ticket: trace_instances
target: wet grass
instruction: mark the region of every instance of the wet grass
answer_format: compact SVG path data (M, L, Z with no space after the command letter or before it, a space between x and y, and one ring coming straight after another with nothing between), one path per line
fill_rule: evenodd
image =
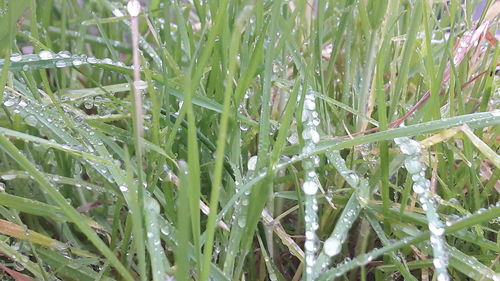
M410 280L499 280L499 199L500 185L499 129L500 120L497 66L499 53L495 37L499 4L493 1L372 1L352 0L330 1L148 1L137 15L137 3L101 1L18 0L2 9L0 99L0 243L2 280ZM476 10L478 2L484 2L485 10Z

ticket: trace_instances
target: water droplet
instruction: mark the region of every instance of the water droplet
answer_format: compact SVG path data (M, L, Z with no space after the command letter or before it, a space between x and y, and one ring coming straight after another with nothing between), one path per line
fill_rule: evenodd
M246 225L246 220L247 216L245 215L240 215L238 218L237 222L239 227L242 228L244 228Z
M58 68L62 68L67 66L66 62L61 60L60 61L56 61L55 66Z
M305 194L310 195L315 195L318 189L318 185L313 181L311 181L307 180L309 181L305 181L302 187Z
M422 181L415 182L413 186L413 190L418 194L422 194L427 188L426 182L425 181L429 181L425 179L423 183Z
M12 53L10 59L11 62L18 62L22 60L22 55L18 53Z
M433 259L433 263L435 267L436 268L441 268L445 266L445 263L439 258L435 258Z
M422 171L423 167L422 163L415 157L414 159L413 157L405 160L405 167L409 173L414 174L418 173Z
M127 186L121 185L123 186L119 186L120 191L125 192L129 191L128 190Z
M249 171L254 171L256 168L256 164L258 159L257 156L252 156L248 161L247 166Z
M450 280L448 275L445 273L439 273L437 279L437 281L448 281Z
M83 61L77 58L76 60L75 58L72 62L72 63L74 66L78 66L82 65L83 62L81 62Z
M311 141L316 144L317 143L320 141L320 137L319 133L315 130L311 130L310 133Z
M307 252L308 251L313 251L314 249L314 242L309 240L310 241L306 241L304 245L304 246Z
M247 131L249 129L249 125L245 124L247 123L242 122L241 121L239 126L241 131Z
M53 58L53 53L47 50L41 50L43 51L39 52L38 57L39 55L40 59L44 60L48 60Z
M24 121L30 126L36 127L35 126L37 125L38 121L38 119L33 115L29 115L25 117Z
M432 223L429 223L429 229L434 235L439 236L443 235L445 231L444 228L438 225L434 222L430 222Z
M401 152L404 154L409 155L416 155L420 153L421 152L421 148L419 143L415 141L411 140L409 140L409 142L401 144L400 147Z
M14 267L15 270L21 272L19 271L24 271L25 268L23 264L19 262L16 261L13 263Z
M58 56L62 58L70 58L71 56L71 54L67 51L59 51L61 52L57 53Z
M94 105L94 101L93 98L88 98L86 99L85 99L84 103L84 107L87 109L92 109Z
M12 98L10 99L9 99L5 101L4 100L4 104L7 108L8 107L15 105L17 103L17 99L16 98Z
M26 107L28 104L26 101L22 100L21 99L18 105L21 107Z
M4 180L12 180L16 178L17 176L14 174L5 174L0 177Z
M298 136L297 132L293 132L290 136L287 137L287 141L291 144L298 144L299 142Z
M315 102L313 101L315 100L306 99L304 103L304 107L308 110L315 110L316 106Z
M130 0L127 5L127 10L131 17L137 17L139 14L141 10L141 6L139 1L135 0Z
M339 240L335 238L330 238L325 241L323 251L324 249L325 254L326 254L331 257L336 255L340 252L341 248L341 244Z

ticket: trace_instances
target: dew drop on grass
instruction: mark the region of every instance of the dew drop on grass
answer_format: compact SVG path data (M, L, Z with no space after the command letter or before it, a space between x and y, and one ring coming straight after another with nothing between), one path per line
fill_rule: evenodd
M439 236L443 235L445 230L444 229L443 227L439 226L434 223L429 223L429 229L434 235Z
M62 58L69 58L71 57L71 53L70 55L69 51L59 51L61 52L57 53L58 56Z
M4 104L6 107L10 107L16 104L17 103L17 99L15 98L11 98L9 99L5 101L4 100Z
M316 144L317 143L320 141L320 137L319 133L315 130L311 130L310 133L311 141Z
M56 61L55 66L58 68L63 68L67 66L66 62L65 62L61 60L60 61Z
M331 257L336 255L340 252L341 246L341 244L339 240L335 238L329 238L325 241L323 251L324 249L325 254Z
M38 56L39 56L41 60L48 60L53 58L53 53L47 50L43 50L39 52Z
M72 62L73 66L78 66L82 65L83 61L82 63L82 60L81 60L77 58L78 59L74 59Z
M302 187L303 187L303 189L304 193L308 195L312 195L316 194L316 193L318 189L318 185L313 181L312 181L306 180L308 181L305 181Z
M256 169L257 159L258 159L257 156L252 156L248 161L247 166L249 171L254 171Z
M238 217L237 221L238 225L240 228L244 228L246 225L246 216L244 215L242 215Z
M306 241L304 245L306 251L313 251L314 249L314 242L309 240L310 241Z
M421 181L414 183L413 188L414 192L418 194L422 194L425 191L426 187Z
M92 109L94 106L94 102L93 98L87 98L84 102L84 107L87 109Z
M245 124L247 123L242 122L241 121L239 126L241 131L248 131L249 127L249 125Z
M308 110L315 110L316 106L315 102L313 100L307 99L306 99L304 103L304 107Z
M435 268L440 268L444 267L445 264L444 264L442 260L438 258L434 258L433 261L433 265L434 263Z
M34 127L36 126L38 122L37 118L33 115L30 115L26 116L24 120L29 126L33 126Z
M94 57L92 56L87 58L87 62L90 64L95 64L99 61Z
M127 5L127 10L130 15L131 16L135 17L139 15L141 8L140 2L136 0L130 0Z
M450 280L448 275L445 273L439 273L437 279L437 281L448 281Z
M13 62L18 62L22 60L22 55L18 53L12 53L11 58L10 56L10 61Z
M119 187L120 191L125 192L129 191L128 190L127 186L122 185Z
M23 107L23 108L27 106L28 104L26 101L22 100L21 100L18 105L21 107Z
M0 177L4 180L12 180L16 178L17 176L14 174L5 174Z
M16 261L12 264L14 265L14 269L17 271L23 271L25 268L23 264L19 262Z
M410 174L415 174L420 172L421 170L422 172L423 167L421 163L418 159L419 158L412 158L405 160L405 167Z

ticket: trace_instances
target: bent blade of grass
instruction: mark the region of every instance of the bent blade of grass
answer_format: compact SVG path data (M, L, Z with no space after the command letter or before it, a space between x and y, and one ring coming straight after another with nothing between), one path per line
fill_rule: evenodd
M384 140L389 140L400 137L411 136L433 133L442 130L467 124L470 128L474 129L491 126L500 125L500 110L493 110L495 111L469 114L446 118L408 126L392 129L385 131L357 137L348 140L336 139L322 141L317 144L317 149L308 154L299 155L295 160L290 162L295 163L303 159L312 155L324 153L330 150L337 150L346 148L367 143L376 142ZM291 146L285 152L288 154L297 154L299 149L295 146Z
M46 192L69 218L96 247L110 262L117 270L124 279L130 281L134 280L128 271L119 261L114 254L98 236L85 222L83 218L66 200L35 167L6 137L0 134L0 144L1 148L15 160L19 165L32 174L35 179L40 185L43 192Z
M375 133L370 135L355 137L349 140L337 140L323 141L318 144L319 148L308 154L302 154L291 160L277 164L274 170L280 170L296 163L307 157L312 155L324 153L330 150L336 150L350 147L367 143L375 142L383 140L390 140L397 137L410 136L431 133L441 130L466 124L472 128L479 128L496 125L500 124L500 111L495 111L491 112L476 113L427 122L420 124L403 127ZM259 173L241 186L239 191L232 196L226 203L217 217L217 222L222 219L222 214L226 214L235 203L245 192L249 192L254 186L262 181L266 177L266 173ZM290 147L285 153L292 154L297 154L297 147Z

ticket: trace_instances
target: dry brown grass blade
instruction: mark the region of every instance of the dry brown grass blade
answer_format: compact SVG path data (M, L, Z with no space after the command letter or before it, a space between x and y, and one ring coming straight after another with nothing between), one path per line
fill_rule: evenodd
M94 255L84 251L74 248L72 248L63 243L44 235L34 231L32 231L21 226L13 223L6 220L0 219L0 234L10 236L21 240L28 241L38 245L53 249L56 249L60 251L67 251L71 250L73 254L84 257L95 257Z

